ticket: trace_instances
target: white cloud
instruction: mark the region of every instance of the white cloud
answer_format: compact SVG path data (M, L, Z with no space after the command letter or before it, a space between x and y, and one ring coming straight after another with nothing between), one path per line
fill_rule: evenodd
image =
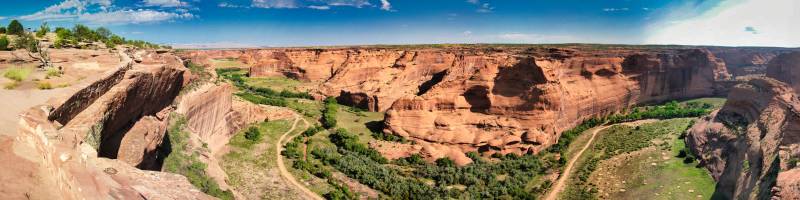
M0 16L0 20L6 19L7 17Z
M365 7L376 7L369 3L369 0L252 0L251 6L257 8L266 8L285 9L306 8L322 10L326 10L336 6L343 6L360 8ZM381 0L381 9L391 11L391 4L386 0ZM225 5L221 4L218 6L223 7L230 5L226 3Z
M218 7L225 8L242 8L247 6L245 6L233 4L226 2L220 2L218 5Z
M482 13L490 13L495 8L488 3L484 3L482 4L481 4L480 8L477 9L477 12Z
M627 11L629 10L629 8L604 8L603 11L608 12ZM643 9L645 10L649 9L647 8Z
M299 3L295 0L253 0L252 2L252 6L254 7L261 8L297 8Z
M93 24L133 24L169 21L179 19L190 19L195 17L193 14L189 13L184 9L184 11L174 12L145 9L114 9L111 0L66 0L62 2L48 7L42 10L32 14L21 16L19 18L26 21L35 21L39 20L46 21L75 21Z
M179 0L144 0L145 5L150 6L169 7L179 7L188 5L186 3Z
M755 0L746 0L741 2L725 2L699 15L687 19L679 17L687 12L685 7L680 7L672 10L673 15L669 15L658 23L651 24L648 30L648 36L645 42L652 44L714 45L733 46L783 46L796 47L800 46L800 26L797 26L797 19L800 19L800 1L794 0L775 0L767 2ZM754 31L743 31L750 27ZM753 34L755 30L759 34Z
M329 10L330 8L330 6L321 6L311 5L313 6L308 6L308 8L320 10Z
M138 10L121 10L117 11L83 14L78 17L78 20L91 23L102 24L136 24L157 22L174 20L177 19L191 19L195 17L192 13L174 13L140 9Z
M381 0L381 10L390 11L395 11L392 8L391 3L387 0Z
M472 31L466 30L468 31L464 31L462 34L467 37L469 37L474 33Z

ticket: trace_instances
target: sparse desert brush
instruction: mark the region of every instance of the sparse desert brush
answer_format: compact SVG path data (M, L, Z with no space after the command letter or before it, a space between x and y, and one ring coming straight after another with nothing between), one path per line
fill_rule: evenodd
M19 82L27 79L31 72L31 70L26 68L16 67L15 67L7 69L4 73L4 77Z
M53 89L53 87L51 83L46 81L39 81L37 84L37 88L42 90L46 90Z
M8 90L12 89L17 88L15 87L19 86L19 82L15 81L11 82L9 82L3 85L4 89L10 89Z
M51 77L61 77L62 73L62 71L54 67L50 67L46 69L46 79L49 79Z

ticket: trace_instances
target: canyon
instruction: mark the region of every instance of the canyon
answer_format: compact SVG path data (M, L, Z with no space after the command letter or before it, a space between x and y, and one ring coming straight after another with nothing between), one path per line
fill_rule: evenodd
M16 131L2 131L0 159L9 170L0 171L0 198L69 199L148 199L160 197L171 199L212 199L183 176L164 171L164 160L173 153L169 135L175 121L185 121L189 154L197 154L214 182L237 197L243 197L226 184L227 176L220 166L219 156L225 154L228 142L238 132L255 123L292 118L297 115L287 109L249 103L234 94L239 89L216 77L212 64L217 60L239 60L250 77L282 77L300 80L297 90L309 92L317 101L332 96L341 104L386 114L378 129L386 134L398 136L414 142L407 144L389 144L409 147L381 150L388 159L395 159L418 153L430 162L447 157L462 166L474 161L465 154L474 151L490 154L536 154L559 142L562 133L589 119L625 112L637 106L701 97L729 97L728 101L721 110L701 119L690 130L685 142L718 182L717 195L724 198L756 198L776 196L788 199L797 198L800 187L792 161L798 157L798 103L798 53L788 53L791 49L671 47L658 48L631 46L600 48L587 45L545 46L477 46L420 47L276 48L272 49L172 51L119 48L98 56L109 60L97 74L85 82L65 89L64 93L20 111ZM741 80L735 77L760 74L768 76ZM89 50L70 50L72 54L86 55ZM757 70L741 69L756 66ZM748 165L733 164L747 161Z

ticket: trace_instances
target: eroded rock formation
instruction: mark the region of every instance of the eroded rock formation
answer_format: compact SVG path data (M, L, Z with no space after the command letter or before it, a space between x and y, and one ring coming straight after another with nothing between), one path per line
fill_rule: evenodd
M718 82L730 78L722 61L704 49L617 49L601 50L586 48L485 48L458 47L433 49L354 48L336 49L273 49L234 51L206 51L190 52L185 56L192 59L237 58L251 66L250 76L284 76L306 81L311 92L334 97L341 103L375 111L386 111L386 132L399 135L416 141L422 145L429 143L448 148L424 148L437 150L423 153L431 155L445 155L454 150L460 152L480 150L507 153L537 152L556 142L560 132L570 128L588 118L614 113L635 105L677 99L726 94L726 89Z
M69 97L54 100L47 104L31 108L22 114L19 123L20 130L17 134L10 136L3 135L0 139L4 144L0 152L5 167L6 161L16 163L0 173L5 183L0 191L0 199L159 199L213 199L191 185L184 176L154 171L143 171L134 167L147 168L158 168L158 153L165 134L167 117L172 102L185 83L184 74L186 70L179 58L168 53L138 52L141 60L134 63L130 55L120 51L124 64L110 71L95 83Z
M795 181L787 181L784 173L795 166L790 166L790 160L797 159L800 154L800 112L800 100L794 90L782 82L769 78L758 78L736 86L731 92L725 105L717 112L700 120L689 130L686 142L693 154L698 155L702 163L717 181L715 197L726 199L766 199L772 196L782 196L797 195L797 190L792 191L789 187L797 187ZM783 182L774 189L777 179ZM794 175L791 179L798 180Z

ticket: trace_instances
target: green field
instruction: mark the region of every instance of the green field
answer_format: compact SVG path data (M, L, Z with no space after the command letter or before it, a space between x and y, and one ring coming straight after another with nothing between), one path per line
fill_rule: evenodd
M237 59L212 59L212 66L215 68L244 68L248 67L248 65L242 62Z
M253 86L260 87L269 88L278 91L286 90L293 91L300 91L297 87L301 85L301 82L297 80L289 78L283 77L251 77L246 80L246 84Z
M662 120L640 125L614 125L600 132L591 147L583 154L575 167L576 171L562 196L563 199L584 199L589 198L612 199L708 199L714 190L715 184L713 180L705 169L696 167L698 162L684 163L682 158L677 158L678 152L686 146L678 136L692 124L693 119L688 118Z

